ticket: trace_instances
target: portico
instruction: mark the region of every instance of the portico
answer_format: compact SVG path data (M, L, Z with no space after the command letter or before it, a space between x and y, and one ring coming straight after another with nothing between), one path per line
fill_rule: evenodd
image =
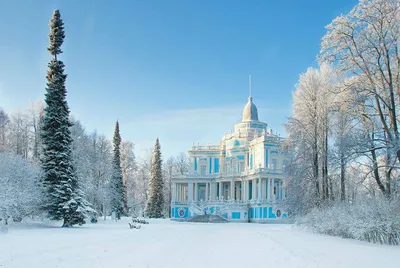
M283 200L285 197L285 190L283 187L283 179L277 178L266 178L261 177L257 178L251 179L242 178L244 179L226 180L202 181L192 182L194 181L183 181L179 182L177 181L173 184L172 193L172 199L178 202L195 202L221 200L249 201L254 200L265 200L270 201Z

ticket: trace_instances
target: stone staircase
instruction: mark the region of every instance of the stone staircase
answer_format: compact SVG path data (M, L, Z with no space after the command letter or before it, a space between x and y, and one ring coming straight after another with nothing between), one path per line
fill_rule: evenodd
M228 222L226 219L219 215L211 214L208 214L204 215L198 215L191 218L187 220L187 222L191 222L206 223L224 223Z

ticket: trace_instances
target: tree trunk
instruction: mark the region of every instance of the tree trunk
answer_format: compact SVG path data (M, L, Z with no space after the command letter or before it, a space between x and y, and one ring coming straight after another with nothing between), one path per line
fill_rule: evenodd
M376 182L377 183L379 188L385 196L386 194L386 190L382 182L381 181L379 174L378 166L377 161L376 152L374 147L374 143L375 142L371 141L371 155L373 163L373 172Z
M319 205L320 192L319 188L320 188L318 179L319 173L318 157L317 138L316 132L317 127L315 127L315 132L313 150L313 156L314 154L313 161L313 169L315 184L315 190L316 204Z
M346 194L345 187L345 162L343 152L341 152L340 161L340 175L341 193L341 200L344 201L345 199ZM341 150L343 150L342 148Z

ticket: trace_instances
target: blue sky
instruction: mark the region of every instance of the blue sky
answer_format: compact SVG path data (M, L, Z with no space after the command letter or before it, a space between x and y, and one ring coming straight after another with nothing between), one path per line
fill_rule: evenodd
M122 137L135 143L137 156L144 156L146 149L153 147L155 138L159 136L164 155L168 156L187 151L193 143L219 143L224 133L230 131L235 123L241 120L242 110L248 99L248 74L252 73L254 101L259 110L259 118L280 133L284 133L283 123L290 114L292 94L299 75L310 66L316 66L316 58L326 26L334 18L342 13L346 13L356 4L357 0L253 0L148 0L112 1L78 0L62 1L0 0L0 106L9 113L28 107L30 102L44 99L45 75L49 58L46 48L48 41L48 22L54 9L59 8L65 24L66 37L62 59L66 65L68 100L73 115L82 122L88 131L95 130L111 137L116 119L120 121Z

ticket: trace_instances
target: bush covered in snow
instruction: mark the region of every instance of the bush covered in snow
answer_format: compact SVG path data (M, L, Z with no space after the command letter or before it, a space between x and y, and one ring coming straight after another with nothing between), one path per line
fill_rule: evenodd
M41 194L40 187L38 187L38 181L40 169L37 165L29 162L22 157L11 153L0 153L0 218L5 219L11 218L15 221L20 221L25 217L32 214L37 211L39 207Z
M400 245L400 200L385 200L367 199L353 204L338 202L324 206L323 208L315 209L297 222L301 226L308 228L315 232L319 233L371 242L376 243L395 245Z

